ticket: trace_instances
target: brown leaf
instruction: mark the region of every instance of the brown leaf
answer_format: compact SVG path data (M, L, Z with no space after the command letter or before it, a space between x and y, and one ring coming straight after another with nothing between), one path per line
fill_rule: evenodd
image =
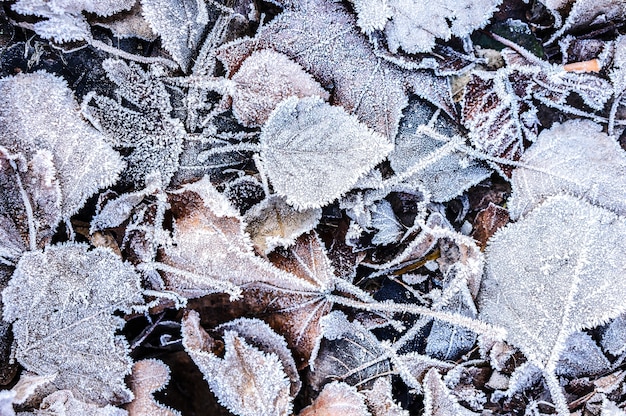
M354 387L342 382L333 382L326 385L320 394L312 404L301 411L298 416L331 416L340 414L343 416L371 416L365 404L365 397Z
M478 241L482 250L486 247L487 242L495 232L509 222L509 214L506 209L492 203L489 203L488 207L482 210L478 213L474 222L474 229L472 235L473 238Z
M130 380L130 387L135 397L133 401L126 406L130 416L141 416L145 415L158 416L176 416L181 414L156 402L151 394L160 390L169 382L170 374L169 368L161 361L153 359L146 359L134 363Z

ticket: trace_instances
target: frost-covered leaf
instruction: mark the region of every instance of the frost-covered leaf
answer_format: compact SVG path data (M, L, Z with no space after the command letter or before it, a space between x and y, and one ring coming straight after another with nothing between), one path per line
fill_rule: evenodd
M371 211L371 217L372 227L377 230L372 239L372 244L381 245L385 245L397 242L401 239L404 233L404 228L397 218L390 203L384 199L376 202Z
M199 315L192 310L183 321L183 344L187 351L204 375L205 379L221 404L234 414L244 416L270 416L290 414L292 407L291 384L278 355L272 352L265 352L252 345L248 340L238 334L237 330L225 330L223 334L225 353L222 358L202 348L204 341L197 339L198 330L193 328L199 328ZM273 333L269 326L264 326L266 333ZM264 337L260 332L259 337Z
M575 0L561 28L551 36L548 42L551 43L565 34L574 32L581 29L588 30L595 27L600 27L607 24L617 24L626 20L626 2L622 0ZM553 9L566 9L570 2L552 1L545 1L546 5L551 6L552 12L560 22L560 15L558 11Z
M325 385L323 390L310 406L303 409L298 416L320 416L338 414L345 416L371 416L365 403L365 397L358 392L356 388L345 383L335 381Z
M205 28L209 21L207 6L203 0L141 0L144 18L148 21L154 32L159 35L165 48L184 71L188 69L194 54L198 48Z
M518 222L501 229L491 240L486 251L487 262L479 296L480 320L507 328L507 340L520 349L532 363L549 372L553 371L570 335L577 331L599 325L619 315L626 307L621 300L626 293L622 276L626 269L626 263L622 255L623 237L626 232L626 221L610 212L570 196L556 196L548 199Z
M321 319L322 329L322 337L312 367L312 371L309 377L309 384L314 390L318 391L326 384L331 381L342 381L359 389L370 388L376 378L388 375L391 369L391 365L385 350L375 336L357 321L350 322L344 313L336 310Z
M394 53L400 49L409 53L417 53L430 52L435 45L435 39L449 40L453 36L462 38L470 34L475 30L484 27L488 22L490 17L502 0L483 0L479 1L469 0L438 0L427 5L421 2L413 0L352 0L358 15L358 24L364 32L370 34L375 31L384 30L388 47Z
M125 410L109 405L104 405L100 406L92 403L88 403L76 398L71 390L59 390L44 398L39 409L32 414L36 416L71 416L75 415L88 416L129 416Z
M430 369L426 375L423 382L424 396L424 416L468 416L477 414L465 408L459 404L457 399L447 387L436 369Z
M594 122L582 120L575 120L555 125L541 134L534 145L526 152L521 160L523 166L514 170L512 180L513 193L508 202L511 218L516 219L522 216L549 196L564 192L572 194L622 215L626 214L626 181L626 154L616 141L601 131L602 127Z
M392 396L392 386L390 380L387 378L378 378L374 383L371 390L362 390L361 393L365 395L367 404L373 416L409 416L409 412L403 409L399 404L395 402Z
M156 74L144 71L139 65L118 60L108 59L102 64L108 76L117 86L117 93L130 103L130 108L113 99L98 95L88 95L83 110L85 116L107 136L108 140L113 146L132 151L125 157L128 167L123 173L125 180L133 184L137 182L141 184L148 177L156 172L160 173L163 185L167 185L179 166L179 157L182 151L182 143L186 133L181 121L171 116L172 108L169 94L163 83Z
M323 245L316 233L312 232L301 236L287 249L279 249L270 254L269 258L276 267L305 283L312 285L309 289L301 289L286 288L279 282L268 281L249 284L243 289L244 301L255 313L260 315L275 331L284 336L293 352L299 368L306 366L321 332L320 319L330 311L332 304L325 296L334 288L333 270Z
M235 83L232 95L232 105L233 113L244 126L260 126L264 124L275 107L282 101L291 96L296 96L302 98L308 96L319 96L325 100L329 99L329 94L298 64L290 59L285 55L269 49L254 52L245 59L235 74L231 78Z
M282 102L274 111L263 128L260 139L261 157L270 180L277 194L286 197L288 203L299 209L322 207L351 189L359 178L384 159L392 147L384 137L368 128L354 117L349 115L340 107L331 106L317 97L299 99L292 97Z
M89 251L86 245L68 243L60 246L48 246L45 251L34 251L23 254L8 286L2 293L4 305L3 320L12 322L15 339L15 357L27 370L43 375L59 373L53 383L59 389L70 389L78 399L103 405L109 403L124 403L132 396L123 379L130 371L131 359L127 356L128 346L123 337L114 333L124 324L124 320L112 314L117 310L130 312L132 307L143 302L140 292L140 277L129 264L123 262L109 250L98 248Z
M470 187L482 181L490 175L491 171L472 158L459 152L455 149L445 147L446 143L442 141L420 128L432 123L432 129L450 140L462 133L447 116L438 116L433 124L432 119L435 114L435 108L421 100L411 99L404 113L395 142L394 150L389 154L389 160L394 171L398 175L405 175L408 171L417 170L401 182L409 186L427 190L430 194L431 200L437 202L449 201ZM422 168L416 170L417 165Z
M620 355L626 351L626 314L622 314L613 320L608 326L602 336L601 343L603 349L616 356Z
M19 0L11 6L14 11L23 15L28 15L46 18L46 20L36 22L33 27L36 33L45 38L60 42L82 41L91 39L91 31L82 12L91 13L106 17L131 8L136 0L106 0L102 1L84 0L69 1L63 0Z
M611 364L601 350L595 341L586 333L582 331L578 331L570 335L567 341L556 367L556 373L570 377L576 377L593 376L601 374L612 368Z
M244 219L247 225L246 230L250 235L253 243L260 253L267 254L277 247L288 247L302 234L311 230L317 226L322 215L322 210L318 208L313 208L300 211L296 210L285 202L284 197L270 196L246 212Z
M154 34L148 22L144 19L142 11L141 2L136 1L134 5L130 10L124 11L114 16L106 18L99 18L92 21L93 26L100 26L111 30L113 36L120 39L137 38L151 42L156 40L158 36Z
M151 359L146 359L133 363L132 372L129 383L135 399L125 407L130 416L140 416L144 415L163 416L176 416L181 414L158 403L154 400L153 393L160 390L166 386L170 378L170 372L169 367L159 360Z
M164 246L159 255L159 262L153 266L162 271L168 288L186 297L197 297L221 291L237 296L240 292L237 286L254 282L266 282L276 286L294 290L315 290L315 286L275 267L268 261L256 256L248 236L245 232L245 224L227 199L214 188L207 177L200 181L186 185L177 191L170 192L168 198L174 219L175 230L172 243Z
M322 0L305 0L291 5L267 25L262 27L254 39L245 39L222 47L218 54L231 74L237 71L243 60L255 50L272 49L289 57L299 64L325 88L332 88L331 101L343 107L372 129L384 135L391 141L395 137L402 110L406 105L406 91L410 90L434 103L450 113L454 113L446 80L435 76L427 71L411 71L405 72L377 57L368 41L357 29L355 19L341 3Z
M39 72L0 79L0 143L13 153L22 153L27 160L35 160L39 151L38 159L43 163L32 169L42 169L46 163L49 176L52 169L43 159L45 155L39 152L45 150L50 152L61 190L61 216L66 219L77 212L89 197L99 189L113 184L124 166L118 154L106 142L104 136L94 129L81 118L77 102L67 84L59 77L43 72Z

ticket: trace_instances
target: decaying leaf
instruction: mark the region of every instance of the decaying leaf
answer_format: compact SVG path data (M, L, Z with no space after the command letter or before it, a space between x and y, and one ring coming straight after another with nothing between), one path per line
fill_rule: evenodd
M371 416L365 403L365 397L358 392L356 388L345 383L336 381L325 385L323 390L311 405L303 409L298 416L328 416L340 414L343 416Z
M146 359L134 363L133 366L129 384L135 398L125 407L130 416L141 416L145 415L162 416L180 416L179 412L170 409L154 400L153 393L160 390L169 382L170 376L170 370L163 362L153 359Z
M427 71L410 71L406 73L377 57L365 37L358 32L354 18L341 3L318 0L307 0L288 5L286 9L267 25L261 28L255 38L242 40L223 46L218 53L218 58L222 60L231 74L237 71L244 59L257 49L272 49L289 57L299 64L325 88L333 88L331 99L335 105L343 106L348 112L357 116L359 120L391 141L395 137L402 110L406 104L406 90L410 90L454 114L446 80L435 76Z
M263 254L267 254L278 247L287 247L293 243L298 236L315 228L321 217L323 211L319 208L313 208L299 211L287 204L283 198L272 195L246 212L244 219L247 225L246 229L258 251Z
M577 120L555 125L550 129L542 132L537 141L522 157L523 166L514 170L512 180L513 193L508 202L511 218L516 219L528 212L549 196L565 192L583 198L591 203L613 211L620 215L626 214L626 184L623 179L626 175L626 154L616 141L601 131L602 126L590 121Z
M507 328L507 341L520 348L531 362L549 372L553 371L568 338L574 332L599 325L619 315L626 308L621 300L626 290L621 276L626 268L626 263L621 255L626 224L625 220L610 212L570 196L556 196L548 199L516 223L501 229L491 240L486 251L487 263L479 297L480 319Z
M288 203L299 209L316 208L331 202L349 190L357 181L363 175L384 159L392 147L387 139L367 127L348 114L340 107L332 106L315 97L299 99L292 97L279 104L263 127L260 139L261 157L275 191L278 195L286 197Z
M291 96L296 96L302 98L308 96L318 96L325 100L329 99L329 94L297 63L289 59L286 55L268 49L254 52L245 59L235 74L231 78L235 83L232 95L232 105L233 113L244 126L261 126L266 122L273 109L282 101Z
M168 198L174 218L175 230L172 243L164 246L159 256L159 263L152 265L162 271L168 288L186 297L197 297L216 292L223 291L237 297L240 292L239 285L255 282L266 282L291 290L315 290L313 285L275 267L270 262L255 255L253 247L245 230L245 224L227 199L214 188L207 177L199 181L186 185L177 191L170 192Z
M127 354L128 346L123 337L114 333L124 324L124 320L112 314L117 310L130 312L133 307L144 302L140 293L140 278L131 265L124 263L108 249L96 248L90 251L86 245L67 243L63 245L49 246L43 251L32 251L22 255L9 284L2 294L4 305L3 320L12 322L15 339L15 358L28 370L40 375L58 374L53 383L56 388L70 390L78 400L102 405L126 402L132 397L124 382L124 378L130 371L131 361Z
M420 2L407 0L352 0L358 16L358 24L365 33L371 34L375 31L384 31L389 49L394 53L401 49L408 53L417 53L430 52L435 45L435 39L449 40L452 36L465 37L475 30L484 27L488 22L490 17L502 0L484 0L480 1L466 0L461 1L439 0L426 5Z
M238 334L236 329L225 329L223 337L226 352L222 359L212 352L197 348L204 342L195 338L198 331L191 328L199 328L199 315L192 310L183 321L183 343L187 351L204 375L205 379L221 404L236 415L247 416L262 416L289 415L292 408L291 384L280 358L276 353L263 351L250 344L248 340ZM256 334L262 339L269 335L277 337L267 325L261 323L264 333Z
M285 337L289 346L293 351L299 368L305 367L308 363L315 345L320 335L320 319L330 311L332 304L326 297L334 287L333 270L322 243L313 231L299 237L292 246L284 250L277 250L269 255L269 258L276 267L287 272L296 279L311 285L310 289L302 289L297 290L286 288L278 281L255 282L245 286L243 293L245 303L259 316L266 320L275 331Z
M153 31L160 36L165 48L184 71L188 70L193 55L199 47L200 41L209 19L206 2L197 0L141 0L142 9L144 18L148 21Z
M15 154L21 153L28 161L33 160L34 177L51 186L55 176L59 183L61 195L61 218L66 219L77 212L89 197L99 189L113 184L124 166L119 155L106 142L106 138L82 119L73 93L61 78L44 72L39 72L0 79L0 129L1 143L6 149ZM44 169L46 175L37 174ZM42 153L45 149L50 153Z

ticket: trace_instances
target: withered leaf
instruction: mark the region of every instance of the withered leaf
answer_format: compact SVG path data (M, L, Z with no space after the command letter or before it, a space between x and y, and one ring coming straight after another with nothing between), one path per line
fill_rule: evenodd
M451 392L442 380L441 377L436 369L430 369L424 378L423 385L425 400L424 404L425 408L424 413L425 416L449 416L453 415L460 416L469 416L477 414L465 408L459 404L457 399Z
M243 60L255 50L264 49L273 49L288 56L300 65L327 89L334 89L331 98L333 103L344 107L348 112L356 115L359 120L391 140L395 137L402 110L407 103L406 91L410 89L415 93L431 101L450 113L454 113L446 80L426 71L404 72L376 56L367 40L357 29L355 19L341 3L318 0L308 0L286 5L289 7L267 25L261 28L255 38L240 40L222 47L218 54L231 74L237 71Z
M153 265L163 272L168 288L186 297L197 297L212 293L223 291L237 297L240 292L238 286L254 282L266 282L286 289L299 290L315 290L315 286L275 267L270 262L255 255L253 247L245 230L245 224L227 199L214 188L207 177L201 180L184 186L179 190L170 192L168 198L174 218L175 232L171 244L164 246L159 255L159 263Z
M169 367L159 360L153 359L146 359L133 363L132 371L129 384L135 398L126 406L129 416L141 416L145 415L158 416L180 416L179 412L170 409L165 406L158 403L154 400L153 393L160 390L169 382L170 374Z
M131 265L124 263L108 249L96 248L90 251L86 245L71 243L49 247L42 251L33 251L23 254L7 287L2 294L4 305L3 320L12 322L15 339L15 358L28 370L40 375L59 374L52 383L59 389L68 389L80 400L101 405L126 402L132 397L124 382L124 378L130 371L131 361L127 354L128 347L124 338L114 333L124 324L124 320L112 314L117 310L130 312L133 307L143 303L140 288L140 278Z
M322 211L319 207L299 211L288 205L283 198L272 195L253 207L245 213L244 220L247 224L246 229L258 251L263 254L267 254L279 246L286 247L294 243L297 237L304 233L312 230L318 223L322 215Z
M279 104L263 127L260 138L261 157L270 180L277 194L286 197L288 203L299 209L315 208L323 206L339 197L353 187L358 179L383 160L393 147L386 138L373 131L348 114L340 107L331 106L317 97L299 98L291 97Z
M303 409L298 416L329 416L339 414L346 416L371 416L365 403L365 397L354 387L342 382L332 382L325 385L323 390L311 405Z
M615 140L601 131L602 127L594 122L586 120L574 120L559 124L555 124L552 128L541 133L536 142L522 157L523 166L513 170L512 183L513 193L508 202L511 218L516 219L528 212L549 196L565 192L583 198L591 203L613 211L620 215L626 214L626 181L626 153Z
M626 267L622 254L623 236L626 231L626 220L602 208L594 206L570 196L556 196L548 199L516 223L510 224L496 233L490 241L486 251L487 262L478 300L481 320L505 327L508 331L506 339L519 348L533 364L548 372L553 371L569 336L574 332L599 325L619 315L626 308L621 300L626 291L622 277Z
M284 370L284 366L277 354L272 352L265 352L252 345L234 329L224 330L225 353L222 359L212 352L199 348L204 342L195 338L199 327L199 315L193 310L183 320L183 343L188 353L202 372L211 389L218 398L219 403L235 414L243 416L262 416L289 415L292 408L291 383ZM278 336L264 323L263 332L258 334L259 338L269 336Z
M231 78L235 83L232 95L232 105L233 113L244 126L259 126L263 125L274 108L282 101L291 96L296 96L302 98L306 96L319 96L325 100L329 99L329 94L298 64L290 59L285 55L269 49L254 52L245 59L235 74Z
M87 403L79 399L75 398L73 392L69 390L59 390L44 398L39 409L33 414L37 416L54 416L71 415L94 416L127 416L128 414L125 410L109 405L105 405L99 406L92 403Z
M0 79L0 130L1 144L14 154L20 153L28 160L35 160L36 153L47 150L50 154L39 153L39 163L34 162L33 169L47 169L45 177L49 181L53 171L50 165L49 154L58 179L61 193L61 218L66 219L77 212L89 197L99 189L113 184L124 166L118 153L114 151L106 141L105 137L82 119L76 100L65 81L54 75L43 72L39 72Z
M322 243L314 232L313 232L301 235L289 249L277 250L269 255L269 259L280 269L311 285L311 289L303 290L286 289L279 284L270 281L250 284L244 288L244 302L261 317L268 322L274 330L285 337L289 346L293 350L299 369L306 366L320 334L320 319L330 311L332 303L325 298L332 290L334 286L333 270Z

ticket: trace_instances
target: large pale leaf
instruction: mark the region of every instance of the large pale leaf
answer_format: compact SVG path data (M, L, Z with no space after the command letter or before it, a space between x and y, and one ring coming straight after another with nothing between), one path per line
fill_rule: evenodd
M331 202L352 188L359 178L383 160L392 147L385 137L373 131L348 114L340 107L331 106L315 96L301 99L293 97L284 101L276 108L263 128L260 139L261 156L274 189L278 194L286 197L288 203L302 209L319 207Z
M560 124L556 124L549 130L542 132L535 143L522 157L523 166L513 170L512 183L513 193L508 202L509 210L512 219L516 219L528 212L548 196L566 192L585 199L591 203L607 208L621 215L626 214L626 153L615 140L602 132L602 126L591 121L576 120Z
M143 302L140 292L140 278L131 265L124 263L109 250L98 248L88 251L87 245L69 244L47 247L45 251L26 252L21 258L9 284L2 294L4 305L3 320L12 322L15 339L15 357L28 370L41 375L58 374L53 383L58 389L69 389L77 399L100 404L127 402L132 396L124 383L124 377L130 372L131 360L127 355L128 347L124 338L114 333L124 325L124 320L112 314L117 310L129 312L134 305Z
M481 320L507 328L507 340L522 350L530 361L544 370L553 371L569 336L576 331L597 326L619 315L626 307L623 301L626 291L623 277L626 270L626 262L623 255L626 221L607 210L569 196L557 196L549 199L519 221L498 231L491 240L486 251L487 263L478 299Z
M118 154L106 142L105 137L82 119L76 100L65 82L59 77L43 72L39 72L0 79L0 143L13 153L22 153L29 161L38 151L47 150L52 154L52 161L59 181L62 199L61 206L62 218L68 218L78 211L89 197L99 189L113 184L124 166Z

